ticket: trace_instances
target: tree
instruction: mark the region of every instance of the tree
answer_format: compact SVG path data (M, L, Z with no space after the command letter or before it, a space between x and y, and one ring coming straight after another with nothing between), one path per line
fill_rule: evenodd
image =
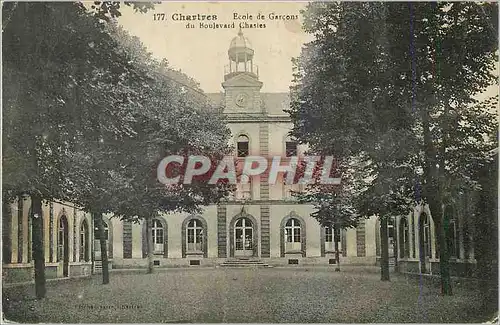
M494 288L498 288L498 246L494 244L498 242L498 159L498 148L490 152L490 160L486 160L483 166L477 170L479 181L481 185L481 190L477 192L476 203L471 214L472 218L475 223L475 257L477 261L477 276L481 278L480 287L483 297L483 304L488 305L495 313L498 305L498 296Z
M121 136L131 131L129 120L135 105L129 105L132 93L127 82L134 70L123 53L116 52L116 44L107 34L101 21L87 12L83 5L76 3L6 3L1 7L7 19L3 22L4 58L4 118L3 167L5 202L21 193L30 195L32 202L33 234L33 256L35 263L35 283L37 297L44 298L45 291L42 201L55 199L70 200L74 198L75 183L82 183L87 179L85 173L78 174L72 165L80 147L90 147L89 143L100 143L103 125L108 135Z
M356 168L359 162L355 159L348 161L342 159L338 159L332 162L330 167L326 162L327 157L321 156L311 172L311 180L304 191L295 191L291 193L297 198L300 203L306 203L314 205L314 210L310 215L320 223L321 227L329 227L333 228L333 237L335 248L336 271L340 271L340 255L338 242L340 241L340 233L342 229L356 227L364 217L358 211L353 200L353 194L359 186L363 183ZM297 172L295 176L294 183L299 183L302 177L306 176L307 164L310 162L302 161L298 165ZM341 184L329 184L322 180L324 173L323 169L331 167L329 176L341 178Z
M73 92L71 74L75 67L68 58L84 47L88 47L88 43L79 43L70 30L59 28L65 24L78 24L83 13L70 5L60 4L8 3L3 5L2 9L9 19L3 24L4 57L4 92L3 105L4 109L3 174L5 194L5 202L15 195L23 193L31 196L33 225L33 256L35 263L35 284L37 297L43 298L45 294L44 259L42 228L43 230L42 200L50 200L54 198L64 198L70 185L67 181L68 152L71 148L78 124L82 117L81 113L69 98ZM92 24L80 27L89 28Z
M166 59L159 62L153 59L139 40L129 35L116 25L109 25L112 34L124 51L130 54L135 63L149 79L147 86L141 88L141 109L136 116L134 124L134 135L124 141L124 148L134 148L134 152L123 150L119 159L121 166L120 174L128 185L121 190L121 194L111 199L114 214L122 219L137 222L144 220L146 224L148 260L148 273L153 272L152 221L158 214L178 211L191 212L199 211L202 206L217 202L228 194L231 187L227 182L208 183L218 163L232 149L228 146L229 130L221 114L213 111L206 97L193 79L169 67ZM170 155L182 155L185 159L178 173L183 176L190 155L204 155L212 158L210 171L205 175L196 177L191 184L183 184L183 178L176 184L168 186L159 183L157 176L157 168L161 160Z
M442 294L451 294L451 287L445 233L447 221L443 219L442 205L449 202L450 197L457 197L456 184L477 184L470 176L474 162L490 149L492 144L479 141L495 123L486 111L476 108L474 96L494 82L493 70L497 47L496 30L497 5L490 3L314 3L305 9L305 30L315 36L315 40L307 44L296 64L297 81L293 88L291 115L294 122L293 134L303 142L308 142L315 151L325 150L339 157L365 157L376 175L390 175L406 165L410 165L399 183L381 187L383 196L391 196L398 191L400 183L405 189L421 187L423 192L409 196L403 190L403 208L411 197L415 202L428 204L438 233ZM388 151L390 144L398 144L401 154L377 155L378 150ZM381 191L372 191L372 195L380 195ZM470 162L462 165L463 160Z

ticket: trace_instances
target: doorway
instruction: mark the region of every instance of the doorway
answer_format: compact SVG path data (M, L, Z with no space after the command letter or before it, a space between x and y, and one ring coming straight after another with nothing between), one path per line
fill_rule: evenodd
M254 256L254 246L253 241L254 239L253 224L251 220L245 217L242 217L237 220L235 224L234 231L234 240L235 246L234 257L250 257Z

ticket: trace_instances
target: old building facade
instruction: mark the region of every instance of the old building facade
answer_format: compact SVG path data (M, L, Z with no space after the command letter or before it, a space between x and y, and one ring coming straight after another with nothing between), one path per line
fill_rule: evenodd
M301 191L301 185L286 185L281 174L275 184L269 184L266 175L252 177L247 185L239 185L230 199L219 204L205 207L202 213L194 215L179 213L158 216L153 222L152 230L155 267L189 266L218 266L236 259L258 261L271 265L329 265L334 263L334 229L322 227L311 215L313 206L298 203L291 194L290 190ZM280 156L285 164L288 157L303 154L305 149L287 136L293 124L285 111L291 102L288 93L263 93L257 65L254 62L255 53L248 39L241 32L231 41L228 53L228 63L223 76L223 93L207 94L216 107L222 107L232 134L231 140L238 160L248 156ZM99 242L91 216L79 210L73 204L61 202L45 202L43 208L46 278L90 275L102 267ZM432 273L437 272L438 259L434 225L427 207L418 206L407 216L394 219L389 223L390 255L398 259L400 271ZM30 210L30 197L20 197L15 203L4 206L2 223L3 279L7 282L30 281L33 277L33 271ZM105 235L111 269L146 267L146 228L144 223L136 224L121 221L111 215L105 215ZM340 231L339 245L341 253L340 264L375 265L380 255L380 224L375 216L362 221L357 228ZM450 228L450 246L457 270L475 265L474 252L472 224L466 222L466 216L453 219ZM467 270L453 274L468 274Z
M155 263L160 266L187 265L218 265L232 259L251 259L274 265L293 263L304 264L329 264L333 258L333 229L321 228L318 222L310 216L312 206L297 203L291 194L290 190L300 190L299 185L285 185L281 174L275 184L269 184L267 176L252 176L248 184L238 184L236 192L229 200L217 205L205 207L200 215L172 214L157 217L153 225L153 238L155 250ZM262 83L259 79L258 67L254 62L254 51L248 39L240 32L230 43L228 54L228 64L225 69L222 83L223 93L207 94L215 107L222 107L232 134L231 143L234 147L236 159L242 159L247 156L282 156L282 164L286 164L288 156L303 155L304 149L287 136L292 126L290 117L283 111L289 107L289 93L261 93ZM146 266L146 225L127 224L111 218L109 223L113 230L113 268ZM375 264L375 217L363 223L358 229L343 231L340 240L342 255L341 262Z

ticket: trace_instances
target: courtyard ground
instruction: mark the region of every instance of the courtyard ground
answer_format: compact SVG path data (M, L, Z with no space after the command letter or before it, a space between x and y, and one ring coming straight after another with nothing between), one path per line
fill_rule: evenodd
M439 294L439 285L429 281L391 274L391 282L381 282L377 268L344 267L342 272L333 272L333 268L300 268L239 269L176 269L158 270L153 274L134 272L112 272L110 285L102 285L100 276L47 283L47 297L39 301L34 299L33 285L3 288L3 310L7 319L18 322L43 323L157 323L161 322L190 323L216 322L245 323L293 322L364 323L371 322L424 323L431 322L448 323L483 322L492 318L497 306L494 302L485 303L484 295L471 283L455 283L453 297L444 297Z

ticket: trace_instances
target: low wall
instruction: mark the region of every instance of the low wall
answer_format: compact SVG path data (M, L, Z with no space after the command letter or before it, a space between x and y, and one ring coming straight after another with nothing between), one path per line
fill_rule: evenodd
M170 258L156 257L152 260L155 262L155 267L184 267L197 266L214 267L234 258L205 258L201 256L189 256L185 258ZM273 266L296 265L321 265L325 266L330 265L335 265L335 256L327 254L325 257L302 257L301 254L288 254L283 258L254 258ZM147 258L141 258L123 259L113 258L113 269L120 269L146 268L148 263ZM340 265L346 264L353 265L375 265L375 257L340 257Z
M33 280L33 268L31 264L8 264L6 265L2 265L2 278L3 282L7 283L26 282Z
M3 275L3 283L14 283L29 282L34 280L34 267L32 263L26 263L24 264L8 264L2 265ZM83 263L77 262L69 264L69 277L91 276L92 262L85 262ZM58 263L45 263L45 277L47 280L51 279L62 278L62 264Z
M219 265L227 259L211 258L205 258L201 256L191 256L193 257L179 258L173 258L153 257L154 267L175 267L204 266L206 267ZM115 258L113 261L113 269L118 269L146 268L148 264L148 258L143 258L121 259Z
M450 275L460 277L477 277L477 270L475 261L463 260L457 260L455 261L450 261L449 263ZM440 262L431 262L431 273L436 275L440 275Z
M70 277L79 276L90 276L92 272L92 262L79 262L77 263L70 263L69 268L69 273Z
M450 275L456 277L477 277L477 265L475 260L450 260L449 264L450 268ZM407 259L403 260L399 260L398 263L399 271L402 273L420 273L420 263L418 259ZM428 274L436 275L440 275L440 265L439 261L434 260L429 262L430 266L430 270L428 270Z

